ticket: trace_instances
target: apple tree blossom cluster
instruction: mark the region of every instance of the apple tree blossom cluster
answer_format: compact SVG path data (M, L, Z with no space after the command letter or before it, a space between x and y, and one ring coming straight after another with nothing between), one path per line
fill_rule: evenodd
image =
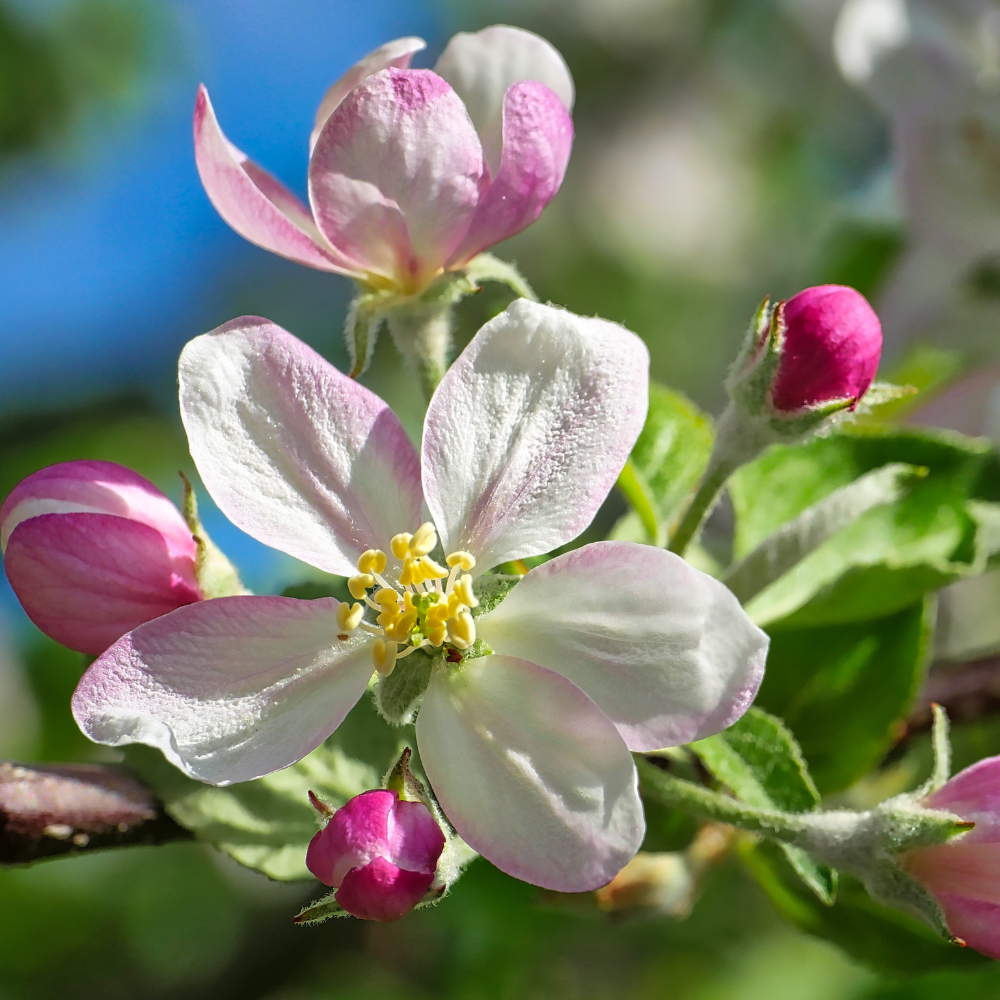
M915 586L891 550L879 563L873 553L899 518L875 522L934 472L916 445L859 424L908 390L875 381L883 344L879 317L857 290L824 284L758 307L725 384L730 401L691 471L675 457L697 433L664 388L650 384L647 347L622 325L535 301L518 273L484 252L532 223L559 190L572 149L573 78L549 42L521 29L497 26L451 39L432 70L410 67L425 43L413 37L387 43L346 72L323 96L309 142L308 207L224 136L204 87L196 95L193 151L206 193L224 219L246 239L303 265L352 278L359 289L347 325L356 364L349 375L269 319L244 315L187 342L179 358L179 410L201 487L234 526L332 581L327 597L251 594L202 528L189 484L180 509L152 483L118 464L81 458L29 474L0 506L0 538L7 577L29 618L51 638L91 658L72 698L72 715L88 739L112 748L152 747L189 782L228 788L294 769L337 746L346 720L371 705L369 724L392 728L405 746L400 757L359 762L352 773L373 775L355 794L309 792L319 822L310 843L280 847L333 892L295 919L306 924L335 914L388 922L441 899L477 854L513 877L561 893L595 892L601 906L657 905L686 914L708 862L735 842L710 824L728 824L779 843L807 888L833 906L838 870L859 878L877 902L919 916L943 935L1000 958L1000 757L981 761L949 780L947 721L936 711L934 776L920 789L899 789L869 810L823 808L804 753L767 696L770 676L787 685L787 637L798 627L838 624L904 612L962 573L980 572L990 556L941 555ZM388 403L356 379L384 321L430 397L416 444ZM463 295L499 275L519 295L451 358L449 308ZM684 857L640 855L646 833L643 800L682 809L710 821ZM717 500L728 488L738 521L729 569L701 536ZM641 539L605 524L617 483L648 533ZM876 448L881 458L813 467L818 450ZM805 691L823 643L805 642L795 652ZM982 494L966 515L971 543L996 496ZM768 471L788 458L793 472L768 487ZM868 524L856 559L847 534ZM801 481L810 492L795 508L787 498ZM858 592L863 612L843 610Z

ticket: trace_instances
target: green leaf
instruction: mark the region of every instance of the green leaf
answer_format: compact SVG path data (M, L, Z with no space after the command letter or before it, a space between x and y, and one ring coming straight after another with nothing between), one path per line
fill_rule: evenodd
M899 463L891 463L859 477L852 483L841 487L777 529L723 576L723 580L743 604L790 570L807 555L870 509L899 500L914 481L926 475L927 469Z
M736 515L734 556L741 560L775 531L836 491L892 461L927 468L928 474L895 502L873 507L824 542L749 601L746 610L759 625L808 626L880 618L918 602L924 594L984 569L997 533L971 503L1000 500L1000 463L988 442L945 432L876 429L818 439L797 447L775 447L734 475L729 486Z
M380 787L381 775L401 749L396 735L378 720L368 698L363 699L329 741L294 765L263 778L219 788L193 780L167 762L158 750L137 744L125 748L126 763L149 784L165 804L166 810L178 823L248 867L279 881L312 878L305 866L306 848L318 829L316 813L308 799L310 789L335 809L365 790Z
M882 761L923 682L930 654L935 602L931 597L920 604L877 621L807 629L782 629L772 634L766 672L756 704L781 716L796 735L817 786L824 795L851 785Z
M632 537L628 533L638 531L651 543L665 545L671 527L683 513L707 465L714 437L711 419L682 394L651 381L648 416L630 458L629 482L618 482L638 513L626 515L612 533L612 537ZM656 517L656 532L651 531L650 512Z
M756 708L751 708L736 724L721 733L690 745L712 775L735 794L738 799L758 808L777 808L787 812L806 812L815 809L819 802L819 795L795 739L780 720ZM787 845L781 845L790 863L805 883L825 904L832 903L837 891L837 872L817 863L803 850Z
M745 842L739 851L742 859L780 913L805 932L834 943L860 962L891 976L912 976L941 969L970 969L987 964L989 960L973 951L947 943L919 920L874 902L858 881L849 875L842 878L836 901L832 906L822 906L798 885L786 860L774 844Z

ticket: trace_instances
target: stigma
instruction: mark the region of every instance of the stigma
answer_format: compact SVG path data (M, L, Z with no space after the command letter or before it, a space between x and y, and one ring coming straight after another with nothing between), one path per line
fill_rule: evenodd
M460 662L462 654L476 642L476 628L471 612L479 603L473 592L471 572L476 562L475 557L464 551L451 552L442 566L429 556L439 543L433 523L425 522L412 533L399 533L388 544L394 567L389 572L389 556L380 549L366 550L356 563L357 574L348 579L348 588L355 601L362 602L378 612L374 624L363 621L363 604L341 605L338 611L338 624L342 633L350 633L359 628L375 637L372 647L373 664L380 675L389 676L398 660L423 647L441 648L448 646L448 662Z

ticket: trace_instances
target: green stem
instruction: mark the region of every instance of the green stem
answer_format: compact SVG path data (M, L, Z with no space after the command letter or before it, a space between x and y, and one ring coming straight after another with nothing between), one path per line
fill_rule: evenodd
M774 809L757 808L723 794L674 776L641 757L637 757L636 762L643 794L667 806L687 811L786 843L798 843L814 824L810 820L810 814L793 814Z
M690 543L697 535L714 508L728 479L736 469L757 457L772 439L731 403L719 418L713 450L706 471L695 495L669 542L668 549L682 555Z
M452 315L452 305L448 303L433 302L421 307L394 310L385 316L395 343L403 356L415 369L425 397L428 401L447 370L448 364L447 356L451 347Z

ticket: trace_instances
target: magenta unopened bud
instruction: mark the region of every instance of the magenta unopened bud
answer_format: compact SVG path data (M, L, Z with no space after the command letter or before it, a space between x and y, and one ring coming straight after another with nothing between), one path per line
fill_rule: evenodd
M837 285L822 285L803 290L785 303L783 309L784 332L779 366L771 390L771 405L779 412L792 412L841 400L853 400L855 405L870 387L878 368L882 346L881 324L873 309L860 293L849 287Z
M950 932L972 948L995 959L1000 959L1000 756L983 760L961 772L922 802L923 807L947 811L975 824L974 829L942 844L910 851L899 861L905 871L934 896L943 913Z
M104 461L74 461L51 466L32 474L18 484L0 507L0 543L7 578L28 616L43 632L62 644L88 654L100 654L124 634L146 622L202 598L196 575L196 543L178 508L150 482L123 466Z
M356 796L335 812L324 829L313 838L307 851L306 866L324 884L336 888L335 899L346 911L359 918L387 922L402 918L426 895L434 880L437 864L445 845L444 835L429 809L420 802L400 800L395 790L372 790Z

